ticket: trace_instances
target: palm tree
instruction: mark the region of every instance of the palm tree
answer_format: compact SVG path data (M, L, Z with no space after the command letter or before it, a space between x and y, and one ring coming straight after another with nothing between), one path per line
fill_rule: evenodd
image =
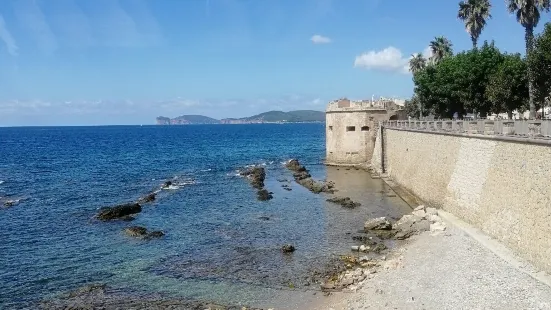
M551 0L506 0L507 10L511 13L516 13L517 20L525 29L525 33L526 55L527 55L532 51L534 39L533 29L538 25L540 18L540 10L548 12L551 6ZM530 119L534 119L536 115L535 100L534 76L533 71L535 69L528 66L527 74L528 72L529 101L530 111Z
M487 22L487 19L491 18L490 10L491 6L489 0L462 0L459 4L458 18L465 23L466 31L470 34L473 45L473 48L476 48L478 39L481 33Z
M451 41L450 41L446 38L442 36L438 37L434 37L436 38L434 40L430 42L430 48L432 52L432 54L431 61L436 64L442 60L444 58L452 55L453 54L452 45Z
M415 53L417 54L413 54L409 61L409 65L410 71L414 74L420 71L425 68L426 64L426 60L421 53Z

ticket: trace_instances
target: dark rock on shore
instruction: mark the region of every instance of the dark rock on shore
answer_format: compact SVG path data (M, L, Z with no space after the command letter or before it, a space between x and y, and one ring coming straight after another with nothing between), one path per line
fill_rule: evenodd
M348 197L335 197L333 198L327 199L327 201L333 203L338 204L344 207L349 208L354 208L360 206L361 206L361 204L353 201Z
M169 309L174 310L178 309L197 310L211 309L216 310L263 310L258 308L250 308L241 306L223 305L216 304L204 301L186 299L166 298L156 295L140 294L122 290L113 289L103 284L92 284L68 293L57 298L44 300L37 305L28 308L49 309L55 310L92 309L112 310L125 309L145 310L160 309Z
M273 197L272 193L271 193L265 189L260 189L259 191L258 189L257 196L258 200L262 201L266 201L272 199Z
M319 193L323 192L328 193L334 193L334 185L332 182L316 181L312 178L308 171L305 167L301 165L297 159L291 159L286 163L286 167L293 172L293 176L296 182L309 190L314 193Z
M141 205L137 203L126 203L128 204L123 204L112 207L108 207L101 210L96 217L100 220L105 221L111 220L120 219L133 214L140 213L142 209Z
M294 246L290 244L287 244L282 246L281 251L284 253L291 253L295 251L295 247Z

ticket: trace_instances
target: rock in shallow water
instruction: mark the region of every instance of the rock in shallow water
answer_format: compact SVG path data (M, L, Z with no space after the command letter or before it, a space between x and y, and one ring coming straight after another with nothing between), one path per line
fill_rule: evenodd
M283 253L291 253L295 251L295 247L293 245L289 244L285 245L283 245L281 249Z
M319 181L315 181L311 176L308 171L304 166L300 165L299 161L295 159L291 159L286 163L286 167L290 170L294 172L293 176L296 182L309 190L314 193L323 193L321 192L330 193L335 193L334 184L331 182Z
M262 190L258 190L257 195L258 200L263 201L271 200L273 197L272 193L268 192L266 189L260 189Z
M360 206L361 206L361 204L353 201L348 197L336 197L328 199L326 201L341 205L342 206L348 208L354 208Z
M139 203L126 203L128 204L123 204L112 207L105 208L100 211L97 216L98 219L104 221L112 220L116 219L120 219L133 214L139 213L143 210Z
M132 226L124 229L124 232L128 235L132 237L144 239L149 240L149 239L160 238L164 236L165 234L161 231L153 231L148 233L147 229L145 227L137 226Z
M124 229L124 232L128 235L134 237L142 237L146 235L147 234L147 230L145 227L137 226L132 226Z
M143 197L138 200L138 203L147 203L155 201L156 197L156 195L155 193L151 193Z

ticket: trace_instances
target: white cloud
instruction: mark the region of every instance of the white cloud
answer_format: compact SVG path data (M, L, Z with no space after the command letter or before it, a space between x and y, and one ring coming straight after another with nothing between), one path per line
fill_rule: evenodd
M373 50L362 54L356 57L354 65L355 67L362 68L369 70L373 70L395 72L406 74L410 74L409 64L409 60L418 53L413 54L408 57L405 57L401 50L392 46L390 46L382 50L378 51ZM427 60L433 56L430 47L426 47L422 52L423 57Z
M427 46L423 51L422 54L425 59L428 59L432 57L433 55L432 51L430 47L431 46Z
M329 38L321 35L313 35L310 40L315 44L327 44L332 42L333 41Z
M404 57L401 51L393 46L391 46L379 51L374 51L374 50L366 52L356 57L354 64L355 67L362 68L369 70L389 71L392 72L406 73L409 71L403 69L408 65L409 57Z
M57 49L57 41L41 9L36 1L28 0L21 0L16 3L15 10L20 25L28 30L40 49L47 53L51 53Z
M18 56L18 47L14 39L11 34L8 30L5 24L5 21L2 15L0 15L0 38L5 44L9 53L14 56Z

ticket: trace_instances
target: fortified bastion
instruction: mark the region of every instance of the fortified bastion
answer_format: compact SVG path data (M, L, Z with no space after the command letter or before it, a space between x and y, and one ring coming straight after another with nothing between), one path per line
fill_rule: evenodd
M398 120L407 119L406 114L401 104L395 100L382 98L378 100L368 100L354 101L346 98L342 98L329 103L326 110L326 163L329 165L349 165L364 164L371 161L376 139L379 122L390 120Z

